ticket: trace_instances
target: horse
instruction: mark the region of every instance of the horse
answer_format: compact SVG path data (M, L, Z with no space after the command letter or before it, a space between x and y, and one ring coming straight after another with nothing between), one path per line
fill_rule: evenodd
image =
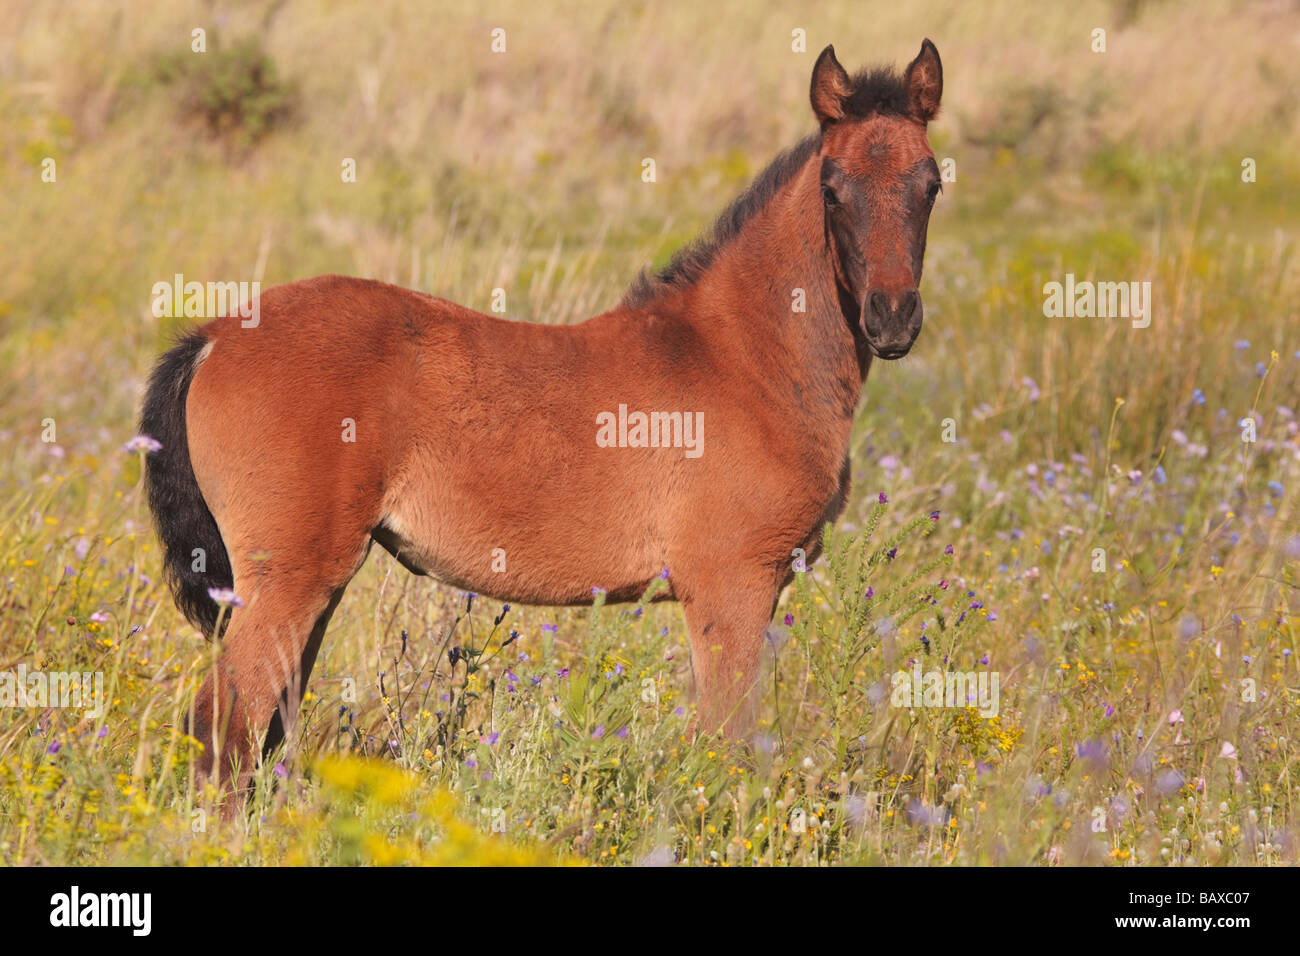
M756 728L762 648L780 595L802 563L820 555L823 527L841 514L850 490L849 435L871 361L905 357L922 329L921 275L930 213L942 185L926 129L940 107L943 67L929 39L901 76L888 67L847 74L828 45L813 66L809 99L818 128L766 168L703 237L683 248L657 273L643 271L616 306L580 323L552 326L494 317L438 297L375 281L327 275L262 291L255 324L229 314L183 333L149 376L139 430L162 445L146 459L146 493L163 548L165 574L179 609L221 650L189 710L188 731L203 744L198 770L226 788L248 786L254 767L290 733L331 616L376 541L411 572L498 600L540 606L590 606L598 588L608 602L637 600L657 577L668 576L657 596L681 603L687 623L696 702L691 733L741 741Z

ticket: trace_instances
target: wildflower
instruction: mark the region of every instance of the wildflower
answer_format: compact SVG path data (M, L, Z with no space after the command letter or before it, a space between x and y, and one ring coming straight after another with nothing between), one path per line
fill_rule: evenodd
M897 548L895 547L889 550L886 554L886 559L893 560L896 556L897 552Z
M944 554L947 555L954 555L954 550L953 545L950 544L945 547Z
M489 746L495 746L499 741L501 735L497 732L493 732L487 737L486 742Z
M274 775L282 779L287 777L287 770L283 762L277 762L274 766L273 771Z
M864 594L864 600L870 600L875 596L874 587L868 586Z
M878 500L880 504L885 504L889 501L885 492L880 492L878 496Z
M794 621L794 617L792 613L785 613L783 620L784 625L788 627L793 625Z
M1159 793L1166 795L1177 792L1183 785L1184 779L1178 771L1171 769L1167 769L1158 775L1156 779L1156 788Z
M935 522L939 521L940 515L940 511L936 510L930 512L930 519Z
M669 577L669 570L666 566L660 573L660 580L667 580Z
M592 734L592 739L597 739L601 738L604 734L605 726L604 724L599 724L595 729Z
M625 724L620 730L616 732L615 736L620 739L626 739L629 734L629 729Z
M50 743L46 749L46 754L57 755L61 749L61 743L57 740L55 740Z
M154 453L162 449L162 445L158 441L148 435L138 434L130 439L123 447L123 451L130 453L140 452L142 451L147 454Z
M1108 755L1104 744L1098 739L1091 739L1076 744L1075 748L1076 756L1089 763L1104 766L1108 761Z
M562 679L567 678L570 674L570 669L567 667L563 667L558 671L556 676Z
M555 633L558 629L556 624L548 623L541 626L542 631L550 633Z
M1193 399L1196 405L1200 405L1202 406L1206 404L1206 397L1201 389L1194 389Z
M245 602L235 594L234 590L230 588L210 588L208 591L209 598L219 605L226 606L241 607L245 607Z

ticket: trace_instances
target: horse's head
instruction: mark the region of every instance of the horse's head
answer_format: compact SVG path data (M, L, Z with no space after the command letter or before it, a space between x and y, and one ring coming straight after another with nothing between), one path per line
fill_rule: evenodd
M942 90L942 68L937 50L928 39L901 79L887 70L850 77L837 60L830 45L819 56L811 79L811 103L822 128L820 178L825 228L842 300L850 306L872 353L885 360L905 356L921 329L923 310L918 290L930 211L941 188L939 170L927 140L926 126L938 111Z

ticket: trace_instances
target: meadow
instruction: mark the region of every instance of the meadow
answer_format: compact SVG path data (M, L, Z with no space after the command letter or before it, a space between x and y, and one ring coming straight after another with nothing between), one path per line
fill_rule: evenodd
M0 861L7 865L87 864L1290 865L1300 856L1295 776L1300 745L1300 272L1295 249L1300 213L1300 8L1279 2L1093 2L1026 8L1007 0L886 5L672 4L504 0L488 11L386 0L180 3L10 0L0 10L0 405L0 670L102 673L105 709L0 706ZM396 282L488 311L497 288L518 321L573 323L612 306L639 272L699 233L779 151L813 130L807 76L826 42L847 67L908 62L928 35L944 58L944 105L930 142L954 172L932 216L923 283L927 322L909 358L871 369L855 426L852 497L821 558L784 594L770 632L760 733L749 752L686 739L692 705L686 624L671 602L572 609L509 607L410 575L377 547L333 618L295 736L261 768L250 813L226 819L197 780L183 715L215 651L180 614L167 591L140 480L144 451L128 447L151 362L186 321L152 314L151 287L178 274L280 283L332 271ZM1074 279L1151 283L1152 322L1044 315L1044 284ZM998 712L896 703L895 673L997 673ZM206 28L206 53L191 52L193 28Z

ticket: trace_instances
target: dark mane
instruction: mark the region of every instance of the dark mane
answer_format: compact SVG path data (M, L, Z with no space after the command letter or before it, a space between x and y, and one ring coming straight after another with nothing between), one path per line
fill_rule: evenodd
M693 284L713 263L720 250L735 238L748 220L761 211L821 146L821 134L816 132L781 154L757 176L748 188L727 207L709 231L676 252L666 266L654 275L643 269L624 296L622 305L633 307L644 304L668 287L682 288ZM907 115L908 99L904 79L889 67L861 71L852 78L852 91L844 101L845 113L854 118L865 118L873 114Z

